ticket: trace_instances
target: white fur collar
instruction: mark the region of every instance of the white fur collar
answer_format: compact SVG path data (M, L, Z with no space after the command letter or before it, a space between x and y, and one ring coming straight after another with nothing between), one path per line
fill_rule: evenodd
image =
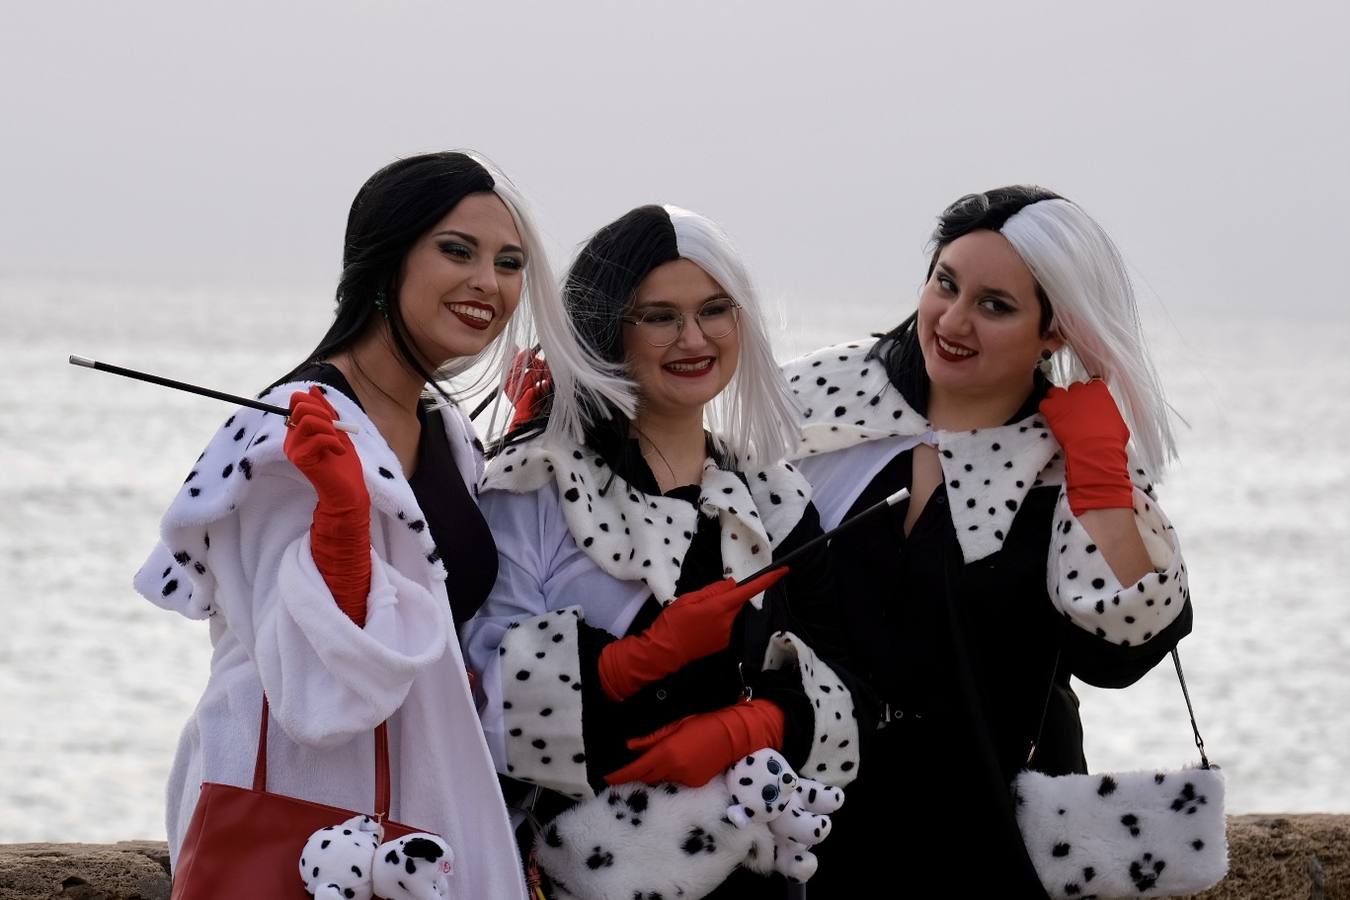
M480 489L526 493L538 490L551 481L556 485L568 527L578 546L603 570L622 581L643 581L662 604L673 599L681 567L697 525L697 513L720 519L722 556L725 574L741 579L770 563L773 550L799 522L811 496L808 483L790 463L778 463L742 476L719 468L711 459L705 462L698 507L676 498L645 494L614 473L596 452L570 444L551 444L539 439L507 448L490 463Z
M1063 472L1058 443L1039 413L1008 425L961 432L933 431L929 422L913 409L889 380L880 360L867 358L877 342L868 340L828 347L788 363L783 370L803 414L803 438L793 456L799 458L843 449L869 441L909 438L908 444L928 443L939 450L952 515L966 562L982 559L1000 549L1014 517L1032 486L1063 483ZM1132 462L1132 478L1148 493L1152 486L1145 472Z

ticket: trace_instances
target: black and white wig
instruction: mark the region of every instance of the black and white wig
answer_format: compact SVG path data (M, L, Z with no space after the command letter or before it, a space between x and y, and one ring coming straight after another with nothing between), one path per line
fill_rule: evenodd
M684 258L701 267L739 306L740 351L737 369L725 390L707 406L704 419L721 449L730 453L738 467L757 460L762 466L784 457L798 440L797 416L786 385L773 356L758 297L737 250L725 232L707 218L675 206L646 205L633 210L598 231L580 251L564 281L563 298L579 336L608 368L593 378L623 370L625 358L621 317L630 310L641 282L658 266ZM617 426L626 434L633 412L615 404L589 408L590 429ZM635 384L628 382L633 408L641 403ZM555 385L554 416L561 400L562 385Z
M334 322L306 361L324 360L349 348L384 317L395 349L403 361L447 401L452 396L442 384L484 363L478 381L503 378L515 347L539 343L555 367L553 376L561 391L549 432L580 435L582 402L609 403L631 409L627 381L597 365L578 339L561 302L542 239L522 196L512 183L486 161L470 151L444 151L396 160L371 176L356 195L349 212ZM401 311L400 292L403 264L412 247L467 196L494 193L507 208L518 231L525 254L522 300L500 337L476 356L452 359L435 369L414 347Z
M1009 241L1033 275L1042 308L1042 333L1056 332L1065 343L1053 356L1051 381L1062 386L1100 374L1116 399L1133 438L1136 454L1157 481L1167 463L1177 453L1161 383L1149 357L1132 286L1121 255L1102 227L1077 205L1045 189L1032 186L1012 186L962 197L944 211L933 234L929 278L943 247L964 235L979 229L998 231Z

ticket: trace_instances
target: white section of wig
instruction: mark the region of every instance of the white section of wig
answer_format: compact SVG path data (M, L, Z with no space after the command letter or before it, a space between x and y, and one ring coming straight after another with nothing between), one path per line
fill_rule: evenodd
M1018 253L1048 297L1053 313L1051 326L1065 342L1053 359L1055 384L1065 385L1100 374L1113 394L1130 429L1137 454L1154 480L1160 480L1167 462L1176 457L1176 447L1160 380L1149 358L1132 287L1120 253L1101 227L1078 206L1064 199L1049 199L1030 204L1008 218L1000 231Z
M487 362L484 374L475 384L495 376L499 397L505 398L505 381L516 349L539 344L549 368L554 388L553 404L544 439L581 444L583 437L583 404L602 409L601 400L607 400L631 417L636 409L635 387L625 376L622 367L601 360L580 340L561 299L558 283L544 249L544 243L524 198L509 179L479 154L463 151L490 172L494 183L493 192L502 200L514 221L526 253L522 300L499 339L475 357L453 360L436 374L448 378L460 374L480 363ZM510 403L499 401L485 430L490 440L499 437L510 419Z
M698 265L740 306L739 321L740 350L737 370L725 390L709 404L705 414L711 431L734 456L739 469L752 462L765 466L784 458L799 439L798 413L772 351L760 302L741 257L728 235L709 219L680 207L664 205L674 228L679 256Z

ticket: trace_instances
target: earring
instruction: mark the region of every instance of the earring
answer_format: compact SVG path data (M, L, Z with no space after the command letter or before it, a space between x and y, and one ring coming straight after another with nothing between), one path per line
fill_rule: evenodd
M386 295L383 289L379 289L375 296L374 305L387 319L389 314L388 303Z
M1047 349L1043 349L1041 353L1040 359L1035 366L1035 369L1039 371L1042 376L1049 379L1053 372L1053 367L1052 360L1053 354L1051 350Z

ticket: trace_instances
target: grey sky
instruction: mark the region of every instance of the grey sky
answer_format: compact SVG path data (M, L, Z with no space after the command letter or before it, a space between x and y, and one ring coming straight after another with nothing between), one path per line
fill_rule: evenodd
M961 193L1016 181L1037 181L1075 199L1103 220L1151 291L1173 310L1273 304L1309 310L1343 305L1345 278L1312 274L1343 255L1350 188L1350 64L1344 49L1350 6L1341 2L916 3L674 2L161 2L10 2L0 31L0 121L4 121L0 275L71 273L106 279L332 285L347 205L363 178L393 157L435 148L472 147L495 159L534 201L560 265L586 233L642 201L675 202L715 217L738 239L762 285L792 299L908 304L921 275L920 246L936 212Z

